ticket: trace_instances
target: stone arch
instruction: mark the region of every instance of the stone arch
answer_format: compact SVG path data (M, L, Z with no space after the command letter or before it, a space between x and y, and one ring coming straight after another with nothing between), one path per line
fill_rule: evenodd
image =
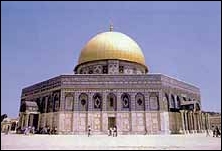
M93 101L94 109L97 109L102 110L102 95L99 93L95 93L93 96Z
M74 102L74 98L73 94L69 93L65 95L65 101L64 105L66 106L63 108L67 111L72 111L73 110Z
M135 101L136 107L136 111L145 111L145 96L141 93L140 92L136 94L135 99L136 103Z
M107 100L106 107L107 111L116 111L117 109L117 98L115 94L113 93L109 93L107 96Z
M125 110L129 110L130 112L131 108L130 106L131 104L130 99L130 95L128 93L124 93L121 95L121 99L122 109Z
M79 104L78 102L79 106L79 111L88 111L88 95L85 93L81 93L79 96Z

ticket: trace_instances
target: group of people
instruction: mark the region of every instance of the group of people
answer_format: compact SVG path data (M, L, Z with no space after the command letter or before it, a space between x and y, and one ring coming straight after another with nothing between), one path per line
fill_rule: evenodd
M33 126L26 126L28 127L24 127L23 131L25 135L31 134L35 134L35 127Z
M51 130L49 126L44 126L46 127L40 127L38 132L36 133L41 134L57 134L57 127L53 127Z
M221 133L218 127L216 126L217 127L213 128L213 137L220 137L221 135Z
M37 130L36 131L34 126L27 126L22 128L21 127L17 128L17 133L20 134L26 134L24 135L33 134L57 134L57 127L53 127L51 130L49 126L41 127Z
M216 126L214 129L214 126L212 126L213 137L220 137L221 135L220 129ZM210 132L207 128L206 132L206 136L210 136Z
M115 127L110 127L108 130L108 136L118 137L117 136L117 126L113 126ZM91 128L89 124L88 129L88 138L91 134Z
M108 131L108 136L118 137L117 136L117 126L113 126L115 127L110 127Z

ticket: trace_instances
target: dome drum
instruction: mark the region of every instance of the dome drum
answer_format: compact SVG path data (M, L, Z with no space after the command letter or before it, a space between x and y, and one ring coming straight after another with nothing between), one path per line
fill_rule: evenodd
M78 61L78 65L75 67L74 72L78 74L117 74L121 73L128 74L144 74L148 72L148 70L145 64L145 61L144 56L140 48L137 44L136 42L126 35L119 32L115 32L112 31L108 32L104 32L97 35L92 38L85 46L82 50ZM99 65L102 60L103 67ZM128 63L130 65L121 65L122 63L124 64ZM95 66L92 64L96 64ZM97 68L99 69L94 69Z
M81 64L77 66L74 70L75 74L143 74L147 73L147 68L143 65L137 63L121 60L117 60L112 59L108 60L105 60L93 61Z

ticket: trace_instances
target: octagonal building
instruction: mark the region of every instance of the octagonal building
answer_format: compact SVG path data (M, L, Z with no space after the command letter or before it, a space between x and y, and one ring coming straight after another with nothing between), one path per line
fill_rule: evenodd
M22 128L29 126L33 126L38 130L48 126L51 129L57 128L58 134L87 134L88 125L90 126L93 134L107 134L108 128L117 126L118 134L155 134L196 133L203 132L209 128L208 114L201 112L201 100L199 88L195 86L165 75L148 73L149 69L145 62L145 58L141 49L135 41L125 34L118 32L114 32L111 25L110 31L97 34L97 35L90 39L80 52L78 63L74 68L74 75L61 75L22 89L21 100L19 115L19 127Z

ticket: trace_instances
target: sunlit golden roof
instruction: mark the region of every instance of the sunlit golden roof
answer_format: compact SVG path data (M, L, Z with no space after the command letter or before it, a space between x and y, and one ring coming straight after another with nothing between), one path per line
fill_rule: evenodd
M116 59L130 61L138 63L143 65L146 66L144 56L140 48L137 44L136 42L126 35L122 33L118 32L108 31L110 32L104 32L97 35L90 40L85 46L82 50L79 58L78 63L81 64L86 62L99 60L110 59Z

